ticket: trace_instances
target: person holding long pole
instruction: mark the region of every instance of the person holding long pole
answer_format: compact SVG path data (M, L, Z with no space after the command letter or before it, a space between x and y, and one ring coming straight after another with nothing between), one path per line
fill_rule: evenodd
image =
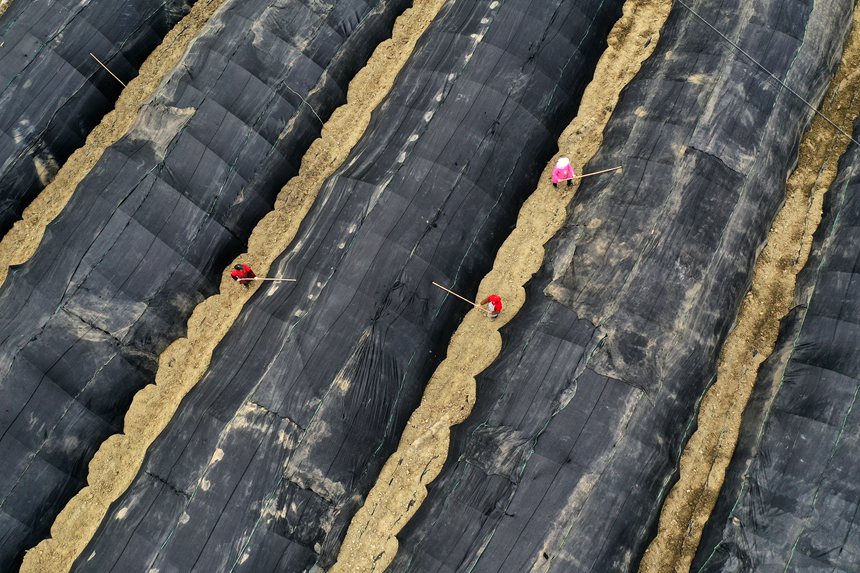
M481 306L486 305L485 307L488 314L488 317L494 319L498 317L503 307L501 297L496 294L490 294L479 303Z
M432 284L450 294L468 303L482 311L487 313L490 318L497 318L502 310L502 304L501 297L495 294L491 294L479 303L470 300L433 281Z
M552 171L551 181L553 186L557 188L559 183L567 182L567 186L571 186L573 181L584 178L616 171L622 169L622 165L580 175L576 175L575 171L567 157L560 157Z
M249 289L250 282L257 281L293 282L297 280L293 278L258 277L254 271L247 264L239 263L241 264L236 264L231 272L231 278Z
M235 265L233 270L231 272L231 278L247 288L249 287L251 281L256 278L255 272L246 264L241 263Z

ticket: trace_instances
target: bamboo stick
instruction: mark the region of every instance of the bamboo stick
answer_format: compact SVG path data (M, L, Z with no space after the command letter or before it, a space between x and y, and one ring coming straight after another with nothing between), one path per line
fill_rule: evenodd
M562 179L558 181L559 183L565 181L580 179L596 175L614 171L622 169L622 166L614 167L580 175L577 175L571 178L566 179Z
M458 298L489 314L488 310L482 306L462 296L439 284L434 281L433 280L432 284L437 287Z
M297 282L297 279L291 278L275 278L259 277L255 277L251 279L239 279L242 280L267 281L291 282Z
M118 77L98 58L90 51L90 56L97 61L99 65L103 68L115 79L125 88L128 85Z

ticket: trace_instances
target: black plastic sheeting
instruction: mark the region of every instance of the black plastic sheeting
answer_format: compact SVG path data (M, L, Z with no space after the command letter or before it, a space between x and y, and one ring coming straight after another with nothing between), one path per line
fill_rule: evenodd
M453 432L450 457L415 518L400 535L400 551L390 571L450 572L457 571L634 572L655 530L663 499L676 476L678 456L693 427L699 399L715 377L717 356L749 284L753 262L783 197L786 176L796 159L798 143L812 113L726 44L681 6L676 5L661 33L659 46L624 92L606 129L603 145L587 171L623 164L622 174L585 180L572 204L563 230L547 245L545 265L528 284L525 307L502 329L503 349L499 358L477 379L478 399L470 418ZM735 1L694 3L696 9L811 101L819 101L832 75L851 16L852 2Z
M320 132L321 123L297 94L307 94L308 104L325 119L344 100L348 83L378 43L389 36L394 19L409 5L408 0L305 2L294 0L234 0L223 6L150 102L143 107L134 129L107 152L85 178L29 263L13 269L0 294L0 527L0 571L21 557L21 551L43 537L59 509L85 484L87 463L104 438L121 431L123 416L135 392L153 381L159 353L171 342L184 334L186 321L197 303L217 291L225 265L243 250L254 224L270 209L283 184L297 172L302 155Z
M519 208L555 150L560 131L570 122L614 21L620 16L622 1L516 0L494 2L450 1L426 31L362 139L342 166L325 184L290 248L275 262L273 275L299 278L297 283L266 287L252 299L215 353L212 365L153 447L132 486L111 508L94 539L75 565L75 571L150 569L181 571L302 571L332 564L349 522L386 461L467 306L432 286L434 279L472 296L515 220Z
M693 571L857 573L860 567L860 408L856 408L860 384L860 184L860 149L854 144L842 158L837 179L826 196L822 224L817 231L809 261L798 279L794 308L782 324L777 348L762 368L743 419L741 436L713 515L706 526L694 564ZM855 125L855 139L860 134Z
M138 68L169 31L189 10L193 0L19 0L14 0L0 20L0 193L0 236L6 233L32 199L46 186L72 152L83 144L88 133L113 106L123 88L90 55L91 51L126 83L137 74Z

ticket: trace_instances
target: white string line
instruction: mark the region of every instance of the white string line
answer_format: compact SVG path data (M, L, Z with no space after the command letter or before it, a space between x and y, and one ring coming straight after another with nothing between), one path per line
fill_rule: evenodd
M816 114L825 120L841 134L859 146L859 142L847 133L795 91L788 86L781 80L735 43L689 6L682 0L675 0L679 3L731 45L783 87L801 101Z
M291 92L300 98L305 105L307 105L310 110L323 126L326 125L314 109L306 100L303 96L291 88L291 87L284 83L285 84L281 84Z

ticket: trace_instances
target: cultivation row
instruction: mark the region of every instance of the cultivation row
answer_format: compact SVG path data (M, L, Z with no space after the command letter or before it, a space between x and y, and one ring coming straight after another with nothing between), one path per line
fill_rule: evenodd
M320 119L344 101L348 81L366 61L375 45L388 36L394 19L409 3L405 0L318 2L267 0L236 0L226 3L139 115L135 128L109 149L79 186L63 213L50 225L35 255L25 264L12 270L0 293L0 459L5 460L0 473L0 569L22 557L22 551L44 536L57 513L85 483L87 464L104 439L121 431L124 414L135 393L153 380L161 350L184 333L186 321L197 303L217 290L225 264L241 252L256 222L272 208L276 195L288 178L296 173L303 153L321 131Z
M111 108L122 89L121 80L127 82L137 75L138 68L169 31L189 10L193 0L136 0L132 1L98 0L87 2L29 0L12 3L0 20L0 134L0 237L6 233L32 199L45 187L72 152L82 145L88 133ZM121 79L117 81L92 56L96 57Z
M364 137L334 176L327 180L289 249L272 265L271 276L298 278L298 283L270 285L254 296L215 353L212 364L153 447L132 487L114 504L95 537L76 564L76 570L123 569L137 563L149 568L190 570L303 571L312 565L330 566L350 520L394 446L451 334L467 308L430 284L434 280L472 295L540 172L551 157L561 130L571 119L612 24L620 15L621 2L518 1L483 3L461 0L448 3L421 39L385 101L378 108Z
M477 379L478 399L469 421L454 430L447 464L412 523L405 529L392 571L634 571L655 531L663 498L676 475L678 455L694 424L697 403L715 376L718 353L749 284L752 265L784 196L785 178L796 159L798 143L812 115L802 102L784 91L685 8L675 4L656 50L625 90L605 132L604 143L588 170L624 164L623 176L585 180L573 201L564 229L548 244L544 266L528 285L525 307L503 330L503 354ZM792 13L782 12L782 2L696 2L691 5L776 74L799 88L802 96L818 102L830 81L850 19L851 3L794 3Z

